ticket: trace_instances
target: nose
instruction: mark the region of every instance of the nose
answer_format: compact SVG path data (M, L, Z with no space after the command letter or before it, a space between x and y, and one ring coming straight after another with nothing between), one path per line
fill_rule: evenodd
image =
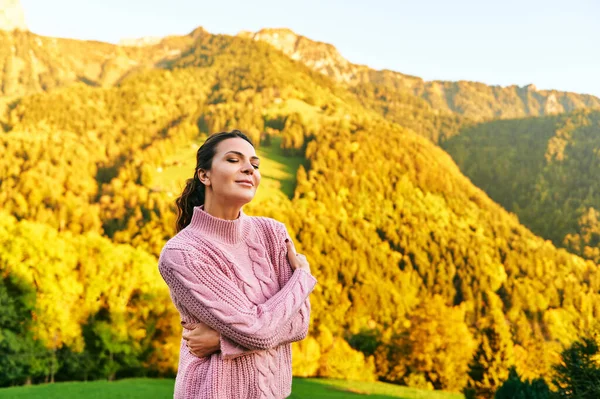
M243 173L246 173L251 175L254 173L254 169L253 165L249 162L247 162L244 164L244 168Z

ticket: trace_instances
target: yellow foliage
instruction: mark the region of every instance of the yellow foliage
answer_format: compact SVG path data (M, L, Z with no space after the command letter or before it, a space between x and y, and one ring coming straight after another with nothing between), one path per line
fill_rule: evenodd
M362 353L352 349L348 343L342 338L335 338L331 346L328 351L322 354L318 371L318 376L321 377L360 381L376 381L374 358L370 357L366 358Z
M292 349L293 353L292 360L292 368L294 376L307 377L311 377L316 375L320 365L319 363L321 355L319 344L315 338L310 336L303 340L292 344Z

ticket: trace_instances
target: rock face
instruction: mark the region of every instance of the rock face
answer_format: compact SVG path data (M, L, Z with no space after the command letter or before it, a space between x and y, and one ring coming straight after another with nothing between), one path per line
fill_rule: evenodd
M144 37L140 38L125 38L120 40L118 45L122 46L135 47L142 47L151 46L157 44L161 42L163 38L161 37Z
M25 23L23 10L19 0L0 0L0 30L11 31L15 30L19 30L28 31L27 27Z
M293 59L301 62L309 67L334 79L349 84L354 83L361 71L369 69L365 66L357 65L351 63L339 54L337 50L333 45L325 43L313 41L302 36L295 34L292 30L285 29L263 29L256 33L248 32L240 32L238 36L245 37L257 41L267 42Z

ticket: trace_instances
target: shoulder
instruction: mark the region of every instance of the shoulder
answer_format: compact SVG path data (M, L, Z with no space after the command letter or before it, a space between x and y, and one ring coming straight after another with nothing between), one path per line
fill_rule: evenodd
M192 235L184 229L168 240L161 251L159 258L159 263L175 264L179 264L188 259L210 259L215 251L212 244L209 240L197 235Z
M203 242L202 237L197 237L189 233L185 227L184 229L179 232L165 243L162 252L170 252L177 251L184 252L188 253L198 249L206 246L206 242Z

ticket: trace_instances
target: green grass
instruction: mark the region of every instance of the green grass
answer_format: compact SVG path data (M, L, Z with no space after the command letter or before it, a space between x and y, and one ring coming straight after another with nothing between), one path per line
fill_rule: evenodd
M58 383L6 388L0 389L0 399L61 399L65 398L98 399L163 399L172 398L174 379L126 379L112 382L102 381ZM290 399L310 399L314 398L335 399L354 398L359 399L366 396L375 399L402 398L407 399L463 399L463 395L443 392L423 391L379 382L371 383L309 378L310 379L295 378L293 382L293 392Z
M260 168L262 179L256 195L255 202L261 202L282 194L289 198L293 197L296 183L296 172L300 165L304 162L304 158L300 156L285 156L280 148L281 137L274 137L270 147L261 147L256 151L261 160ZM196 152L203 141L194 141L189 144L178 149L175 154L164 161L162 167L155 170L153 174L153 188L165 192L174 198L180 194L187 179L192 177L196 162Z
M195 140L177 150L176 153L166 159L161 167L155 170L152 177L153 187L158 190L166 192L174 197L179 195L182 191L186 180L192 177L196 164L196 152L203 141Z
M319 118L323 116L320 108L309 104L299 99L289 99L279 102L275 102L265 109L265 115L270 119L275 119L278 117L283 117L295 113L301 114L305 121L311 121Z
M296 383L300 382L309 384L312 389L316 391L319 387L342 390L344 396L331 396L343 398L357 396L349 396L348 392L352 392L364 395L368 395L369 398L392 398L415 399L464 399L464 394L439 391L429 391L412 388L381 382L364 382L328 379L318 379L314 378L306 379L297 379L294 380L294 393L291 397L293 398L297 387ZM304 396L298 396L298 398L304 398Z
M93 399L113 399L172 398L174 380L170 379L126 379L112 382L102 381L78 382L68 382L49 384L35 385L0 389L0 398L5 399L19 399L23 398L40 399L55 399L70 398Z
M305 161L304 157L300 156L290 156L284 155L280 147L281 137L274 137L270 147L260 147L256 153L261 159L260 172L261 170L261 182L256 197L258 201L276 194L275 192L281 192L289 198L293 197L296 184L296 171Z

